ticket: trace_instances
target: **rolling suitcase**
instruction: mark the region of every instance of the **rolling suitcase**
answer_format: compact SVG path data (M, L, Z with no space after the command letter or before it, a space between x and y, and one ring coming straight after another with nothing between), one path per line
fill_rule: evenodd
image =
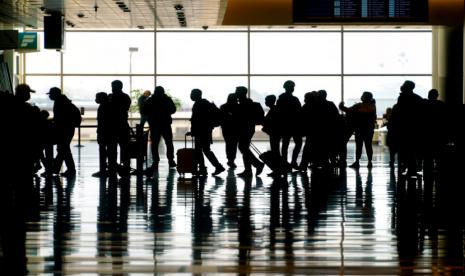
M194 174L197 170L195 161L194 142L192 137L192 147L190 148L187 147L187 135L185 135L185 147L177 151L177 171L183 178L186 173L189 173Z
M278 155L277 155L270 151L268 151L261 153L259 149L252 143L250 145L253 151L255 151L262 162L266 165L276 174L277 174L281 175L286 173L288 169L288 165L286 161Z

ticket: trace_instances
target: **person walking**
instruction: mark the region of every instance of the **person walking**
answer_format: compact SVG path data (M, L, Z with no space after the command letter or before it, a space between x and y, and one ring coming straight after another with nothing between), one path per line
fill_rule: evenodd
M207 100L202 98L202 91L199 89L193 89L191 92L190 97L194 104L192 108L191 125L191 131L187 133L194 137L194 144L196 163L198 170L197 174L201 176L207 175L207 170L203 155L205 155L210 162L215 167L215 171L211 174L215 176L226 170L225 169L210 149L210 144L212 144L212 132L213 128L212 119L213 108L217 108Z

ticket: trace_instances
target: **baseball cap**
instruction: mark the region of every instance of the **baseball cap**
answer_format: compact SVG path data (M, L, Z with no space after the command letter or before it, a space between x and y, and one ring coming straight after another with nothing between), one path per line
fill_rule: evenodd
M29 92L35 93L36 91L31 89L29 85L25 84L21 84L17 85L15 89L16 93Z
M61 89L57 87L54 87L50 88L50 89L48 93L45 94L49 94L60 95L61 93Z

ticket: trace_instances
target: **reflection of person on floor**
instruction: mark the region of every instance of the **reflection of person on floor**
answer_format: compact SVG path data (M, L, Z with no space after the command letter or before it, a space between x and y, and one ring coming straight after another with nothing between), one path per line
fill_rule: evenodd
M191 132L187 134L191 134L195 139L195 149L196 167L198 167L198 175L207 175L207 170L203 155L205 155L210 162L215 167L215 171L211 175L217 175L224 171L225 169L220 163L210 148L210 144L212 144L212 134L213 126L211 122L211 114L213 113L212 109L215 108L208 100L202 98L202 91L199 89L193 89L190 94L191 100L195 102L192 108L191 125Z

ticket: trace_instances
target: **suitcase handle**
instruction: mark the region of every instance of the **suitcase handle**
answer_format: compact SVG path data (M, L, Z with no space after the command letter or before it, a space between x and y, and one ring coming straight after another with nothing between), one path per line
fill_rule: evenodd
M194 148L194 138L190 132L186 132L185 135L185 148L187 148L187 136L189 136L193 139L191 139L192 144L192 148Z

